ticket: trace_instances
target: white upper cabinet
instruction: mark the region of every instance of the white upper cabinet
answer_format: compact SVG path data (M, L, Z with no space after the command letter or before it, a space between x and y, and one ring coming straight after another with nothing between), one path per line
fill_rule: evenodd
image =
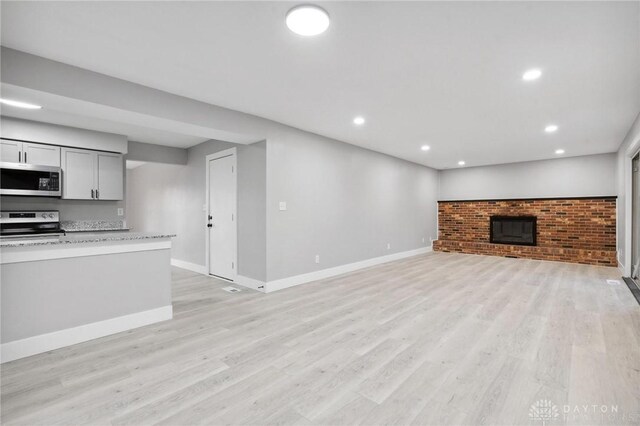
M56 167L60 167L61 161L61 151L60 147L56 146L23 142L23 162L28 164L41 165Z
M101 200L119 200L123 199L123 176L124 172L123 161L123 156L120 154L104 153L101 152L97 154L97 198Z
M99 152L81 149L67 148L62 148L62 169L63 175L62 180L63 184L62 199L122 200L124 195L123 180L124 175L123 158L122 154Z
M60 147L51 145L23 142L16 141L5 139L0 140L0 161L7 162L59 167L61 162L60 155Z
M2 139L0 142L0 161L5 162L20 163L22 158L22 147L23 143L17 141Z
M62 148L62 199L95 199L95 167L96 157L94 152L86 150L67 148Z

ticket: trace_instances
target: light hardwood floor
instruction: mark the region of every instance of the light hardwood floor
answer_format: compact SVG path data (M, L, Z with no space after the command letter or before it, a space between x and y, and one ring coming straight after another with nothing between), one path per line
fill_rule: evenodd
M611 286L605 280L619 278L614 268L458 254L430 253L266 295L247 290L233 294L221 290L225 283L180 269L173 269L175 319L2 365L2 423L7 424L365 424L544 424L530 417L530 407L539 400L549 400L559 414L545 423L549 426L564 424L640 424L640 308L625 285ZM572 412L565 418L565 405Z

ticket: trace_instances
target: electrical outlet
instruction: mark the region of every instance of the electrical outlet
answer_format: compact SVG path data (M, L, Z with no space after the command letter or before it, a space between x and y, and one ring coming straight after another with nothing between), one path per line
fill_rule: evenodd
M387 250L390 250L391 248L391 244L389 243L387 243Z
M315 258L315 263L318 264L320 263L320 255L316 255Z
M279 210L281 211L285 211L287 210L287 206L286 202L282 201L280 201L279 204Z
M124 209L122 208L118 208L117 211L117 215L119 216L123 216L124 214Z

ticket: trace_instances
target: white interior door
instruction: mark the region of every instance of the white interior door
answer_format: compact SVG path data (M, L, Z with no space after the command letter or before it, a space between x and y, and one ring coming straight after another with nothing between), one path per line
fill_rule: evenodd
M209 274L232 280L236 278L236 241L237 237L236 232L236 156L234 154L208 160L208 201L208 221L207 225L209 234Z

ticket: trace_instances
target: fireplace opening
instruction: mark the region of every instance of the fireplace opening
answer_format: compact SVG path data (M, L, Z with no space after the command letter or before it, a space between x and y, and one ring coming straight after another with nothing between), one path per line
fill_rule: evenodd
M490 221L490 243L503 244L526 245L536 246L536 217L532 216L491 216Z

